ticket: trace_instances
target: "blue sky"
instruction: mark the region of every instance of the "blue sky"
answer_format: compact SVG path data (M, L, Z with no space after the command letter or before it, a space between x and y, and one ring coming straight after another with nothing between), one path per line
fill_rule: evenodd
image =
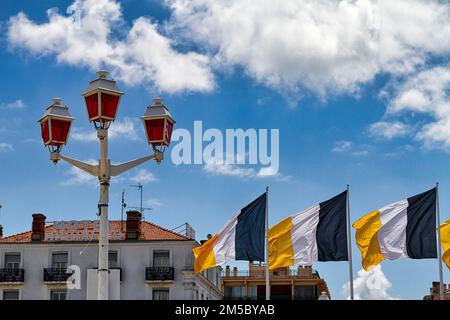
M150 153L139 118L153 97L162 96L177 122L176 127L192 131L194 121L201 120L204 128L280 129L280 172L272 176L212 174L202 165L173 165L168 156L161 165L147 163L117 179L111 185L110 218L120 219L120 193L125 189L128 206L139 206L138 191L128 186L140 180L144 183L144 206L154 208L145 218L170 229L188 221L195 229L199 239L218 231L236 211L270 187L270 224L311 205L323 201L340 192L349 184L352 222L364 214L390 203L429 189L440 181L442 222L449 218L450 175L448 170L450 143L450 69L448 65L450 46L446 40L450 32L449 6L438 2L402 1L383 7L365 1L334 3L316 2L307 8L298 1L287 1L285 6L262 4L258 7L247 1L231 3L227 6L206 0L190 0L186 8L177 0L163 2L129 0L118 3L112 0L92 1L76 1L81 11L81 27L65 12L73 1L3 1L0 6L0 64L2 72L0 98L0 202L3 206L0 219L7 235L31 228L31 213L42 212L51 220L95 219L98 197L97 184L62 163L54 166L41 142L38 121L53 97L62 97L75 118L71 138L62 153L83 160L98 159L98 142L85 141L94 130L87 120L84 102L80 96L99 67L109 69L125 94L120 105L115 137L110 140L110 157L113 162L126 161ZM400 260L383 262L382 271L393 287L383 289L391 298L422 299L437 276L437 260ZM317 263L315 267L326 280L334 298L344 299L342 287L347 280L347 263ZM360 268L360 253L354 244L353 249L355 278ZM402 13L406 4L410 13L407 19ZM109 14L95 16L97 8ZM59 8L56 12L47 15L48 8ZM445 269L444 278L449 281L450 273Z

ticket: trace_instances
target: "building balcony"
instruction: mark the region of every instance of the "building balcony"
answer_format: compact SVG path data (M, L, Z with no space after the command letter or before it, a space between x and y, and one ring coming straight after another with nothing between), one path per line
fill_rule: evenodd
M296 269L290 269L289 267L285 267L268 271L271 279L320 279L320 276L318 272L310 267L299 267ZM266 271L264 266L249 264L249 270L237 270L237 267L232 270L228 267L222 272L222 280L245 279L265 279L265 275Z
M174 279L174 268L172 267L147 267L146 270L146 278L145 278L147 282L173 281Z
M44 271L44 282L47 283L57 283L66 282L68 278L73 274L71 273L67 273L67 269L65 268L45 268Z
M23 283L24 281L24 269L10 268L3 268L5 269L0 269L0 283Z

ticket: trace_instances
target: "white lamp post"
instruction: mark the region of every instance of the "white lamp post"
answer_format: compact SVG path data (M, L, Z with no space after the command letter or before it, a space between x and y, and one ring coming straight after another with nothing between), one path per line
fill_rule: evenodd
M115 81L107 78L108 71L97 71L98 78L90 82L88 90L82 95L85 99L88 114L90 122L94 122L100 144L100 159L98 165L92 165L60 154L62 146L67 143L71 124L73 120L67 107L62 106L62 99L53 99L53 104L47 108L46 112L40 121L42 137L45 145L49 147L51 160L56 164L59 160L63 160L92 175L98 177L100 188L100 200L98 205L100 220L98 273L98 300L108 300L108 271L109 224L108 220L109 182L111 177L116 176L149 160L153 159L159 164L163 158L164 149L169 145L173 127L175 123L168 110L162 103L162 99L153 99L154 105L148 107L143 119L148 143L152 145L154 154L117 165L112 165L108 157L108 130L111 123L115 120L119 103L123 93L119 91Z

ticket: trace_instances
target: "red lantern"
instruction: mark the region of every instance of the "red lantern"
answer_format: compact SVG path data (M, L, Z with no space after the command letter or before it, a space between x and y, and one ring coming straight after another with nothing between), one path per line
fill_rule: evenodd
M164 152L164 150L170 143L173 127L175 122L166 106L163 104L162 99L153 99L153 105L147 107L146 113L141 117L144 123L147 139L148 144L151 144L154 150L157 151Z
M71 125L73 120L67 107L62 105L63 100L58 98L52 98L53 104L47 108L45 113L43 117L39 120L41 127L41 133L44 144L49 147L52 152L59 152L63 145L67 143L68 138Z
M115 120L121 96L124 94L118 90L115 80L107 79L108 71L97 71L98 78L90 82L89 89L82 95L85 99L89 120L89 121L94 122L94 124L97 129L101 128L106 129L109 127L110 122Z

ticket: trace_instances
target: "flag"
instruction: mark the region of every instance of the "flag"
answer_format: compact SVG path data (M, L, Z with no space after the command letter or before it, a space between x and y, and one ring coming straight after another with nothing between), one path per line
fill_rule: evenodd
M356 230L356 241L362 255L362 263L363 267L366 271L377 265L385 259L390 260L402 258L421 259L437 257L436 234L436 199L437 191L435 188L417 195L388 205L378 210L372 212L364 216L352 225Z
M194 269L196 273L200 272L218 265L230 260L265 261L265 224L266 202L266 193L265 193L239 211L223 228L223 229L202 245L193 249L195 260L194 265Z
M319 261L347 261L348 257L346 219L346 211L347 191L344 192L326 201L295 214L287 218L270 228L269 233L269 268L272 269L300 264L301 265L310 265L314 262Z
M444 250L443 254L442 259L448 268L450 269L450 220L445 221L440 227L441 244Z

